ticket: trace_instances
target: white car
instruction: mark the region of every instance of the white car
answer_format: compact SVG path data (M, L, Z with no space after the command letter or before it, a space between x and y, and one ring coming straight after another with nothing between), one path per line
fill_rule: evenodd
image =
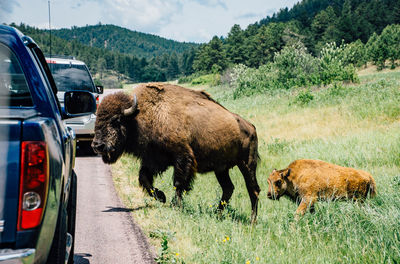
M57 97L63 107L64 93L67 91L88 91L92 93L96 99L97 105L99 102L99 94L103 94L103 86L95 86L95 85L89 70L84 62L68 57L46 57L46 60L49 66L58 89ZM65 120L65 124L73 129L76 135L78 148L85 152L92 153L91 145L94 135L94 129L96 117L95 114L84 116Z

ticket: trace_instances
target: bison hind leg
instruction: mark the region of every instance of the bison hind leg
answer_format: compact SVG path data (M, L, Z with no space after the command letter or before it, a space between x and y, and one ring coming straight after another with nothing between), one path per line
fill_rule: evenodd
M230 178L229 174L229 170L228 169L220 172L215 172L216 177L223 191L221 199L218 206L218 210L222 210L225 208L229 201L232 195L234 190L234 186Z
M181 152L180 152L175 162L174 167L174 174L173 176L174 186L176 190L174 204L180 207L182 206L182 195L183 193L191 190L194 177L197 170L197 163L192 150L190 147L188 147Z
M256 223L258 208L258 204L259 198L260 188L257 182L256 175L256 164L252 166L248 166L248 164L239 164L238 166L240 170L243 175L246 185L248 193L250 198L252 209L251 219L251 223L254 224Z

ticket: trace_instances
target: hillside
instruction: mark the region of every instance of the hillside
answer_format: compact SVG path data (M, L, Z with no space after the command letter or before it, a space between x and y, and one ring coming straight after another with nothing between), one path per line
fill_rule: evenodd
M143 33L112 25L103 25L99 24L97 25L82 27L73 27L70 29L61 29L51 31L54 35L63 39L69 40L73 39L85 45L93 47L102 48L109 50L133 55L140 58L146 58L148 59L168 53L174 53L181 54L199 45L192 43L179 42L167 39L154 35Z
M208 43L204 45L198 50L194 64L194 70L204 72L221 72L235 64L243 64L247 66L256 68L274 60L274 55L285 47L301 42L313 56L318 56L326 43L334 42L339 45L343 43L353 43L359 40L362 44L366 44L374 33L379 35L387 25L400 24L400 0L304 0L297 3L291 8L285 8L272 15L243 29L238 25L233 25L227 36L221 38L216 36Z
M18 25L10 24L17 28L34 39L39 45L45 53L73 56L86 63L93 74L97 74L101 77L103 73L112 74L117 74L119 80L125 76L129 78L129 81L139 82L158 81L164 81L176 78L181 75L187 75L193 73L192 65L195 53L196 45L181 43L152 36L148 34L138 33L151 39L156 40L153 46L154 50L154 54L151 59L142 57L136 54L125 53L117 48L110 49L111 45L106 44L106 48L94 45L86 45L76 39L77 35L85 35L76 32L68 39L64 33L64 38L58 36L62 31L52 31L51 51L50 48L50 35L48 30L43 30L23 24ZM92 43L99 43L99 39L106 38L104 32L98 36L93 31L92 38ZM124 41L129 42L128 38L113 36L112 39L117 39L120 46ZM113 26L92 26L95 28L118 28L119 31L124 31L124 29ZM74 28L78 30L85 28ZM150 41L145 42L150 45ZM134 34L129 37L133 38Z

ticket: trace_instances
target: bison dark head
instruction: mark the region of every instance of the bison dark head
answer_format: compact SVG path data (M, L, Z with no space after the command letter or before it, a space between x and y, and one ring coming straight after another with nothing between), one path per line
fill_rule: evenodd
M127 135L128 123L137 110L137 100L135 95L133 100L126 94L121 92L106 96L101 103L97 111L97 116L95 126L95 136L92 143L92 148L96 153L101 155L104 162L110 164L116 162L121 155L123 154L127 140Z

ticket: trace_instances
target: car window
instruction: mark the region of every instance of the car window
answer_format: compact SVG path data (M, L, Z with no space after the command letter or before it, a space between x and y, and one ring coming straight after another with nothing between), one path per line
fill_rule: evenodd
M3 44L0 43L0 107L29 107L33 106L33 102L25 76L21 68L20 64L15 55L10 49Z
M86 91L95 92L95 88L92 80L87 68L83 65L63 64L57 64L51 63L49 65L55 81L59 91L81 90Z

